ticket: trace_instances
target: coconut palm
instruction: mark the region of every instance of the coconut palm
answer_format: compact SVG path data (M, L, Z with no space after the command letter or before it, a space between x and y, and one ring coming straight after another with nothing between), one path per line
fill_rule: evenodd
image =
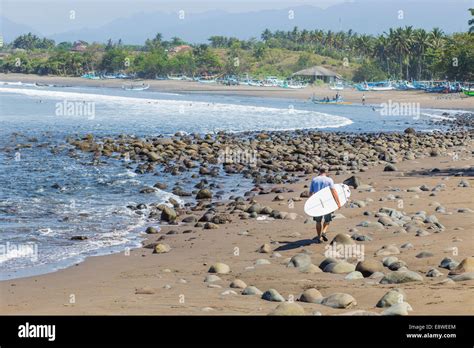
M406 78L408 79L409 58L412 46L413 34L412 27L406 27L405 29L401 28L398 28L394 30L390 29L389 34L389 40L394 51L399 57L399 67L400 71L399 76L403 78L403 68L406 64Z
M468 21L469 26L470 24L469 33L474 33L474 18L472 18ZM471 16L473 16L474 17L474 8L470 8L469 10L471 14Z
M431 45L430 35L423 29L417 29L414 33L414 43L413 41L415 51L415 55L417 63L417 73L416 75L419 80L422 75L424 62L424 58L426 49L430 47Z

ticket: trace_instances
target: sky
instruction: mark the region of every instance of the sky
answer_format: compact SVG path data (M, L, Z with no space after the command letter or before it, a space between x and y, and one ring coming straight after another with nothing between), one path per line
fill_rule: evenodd
M125 38L129 32L147 30L146 24L154 26L160 31L171 31L177 28L167 28L165 24L159 20L154 23L153 16L160 12L175 14L182 10L188 14L213 11L219 17L219 11L224 11L228 13L242 13L257 12L263 10L272 10L296 8L303 5L308 5L325 9L343 3L350 3L360 9L365 9L360 13L353 13L358 11L348 12L346 8L354 8L348 4L340 17L350 18L351 24L365 24L365 27L359 25L359 32L369 32L371 27L378 27L380 23L388 25L390 21L381 17L382 12L381 8L391 8L390 13L395 14L398 8L403 9L408 4L418 3L418 9L417 16L422 16L426 9L432 10L429 24L429 30L435 26L445 27L457 31L463 31L467 25L467 8L474 7L474 0L286 0L0 0L0 23L2 18L8 19L8 26L1 25L0 34L8 32L7 28L16 27L15 32L23 32L30 31L49 37L60 37L63 33L92 31L97 28L96 32L103 30L102 26L115 21L121 23L123 19L133 17L142 18L141 14L150 15L147 23L140 22L131 24L127 27L120 27L113 33ZM233 25L224 19L218 28L213 28L215 33L224 32L226 27ZM213 23L201 26L189 27L185 35L197 29L201 30L206 26L212 29ZM442 18L444 13L448 12L458 17L458 12L451 9L459 9L459 17L464 16L464 18ZM419 17L414 19L408 25L423 25L424 19ZM339 16L340 7L335 6L331 18ZM305 22L312 28L317 27L318 23L313 24L311 18ZM247 23L254 26L266 18L253 16L259 20L254 23ZM325 25L330 27L337 19ZM323 22L329 17L323 17L319 23ZM254 31L252 35L259 35L259 31ZM367 18L368 11L373 20ZM284 25L277 20L276 25ZM409 12L406 18L410 18Z
M196 0L95 0L0 0L1 6L0 14L12 21L23 24L27 24L34 28L38 28L45 35L53 34L59 32L76 29L83 27L98 27L106 22L123 17L127 17L134 13L159 11L168 12L176 12L183 10L190 13L203 12L215 10L223 10L227 12L243 12L256 11L264 9L278 9L304 5L310 5L324 8L349 0ZM75 11L75 20L70 19L71 11Z

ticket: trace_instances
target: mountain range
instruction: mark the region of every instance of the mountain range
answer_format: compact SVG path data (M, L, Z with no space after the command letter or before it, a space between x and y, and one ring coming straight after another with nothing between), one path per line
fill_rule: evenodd
M106 23L99 23L95 26L57 32L46 36L53 39L57 42L83 40L90 42L105 42L110 38L114 40L122 39L126 44L141 44L148 38L154 37L156 33L162 33L165 39L177 36L188 42L195 43L205 43L209 37L216 35L230 36L242 39L259 38L261 33L267 28L271 30L290 30L296 26L300 29L351 30L358 33L380 34L392 27L411 25L429 30L435 27L439 27L448 33L466 31L468 27L467 23L470 17L468 10L471 1L467 0L400 0L396 1L354 0L353 1L337 4L324 9L313 6L305 5L280 9L269 9L234 13L221 10L211 10L199 13L161 12L138 12L122 18L117 18ZM9 42L19 35L30 31L41 36L41 26L35 27L26 23L16 23L8 19L5 13L1 18L4 41Z

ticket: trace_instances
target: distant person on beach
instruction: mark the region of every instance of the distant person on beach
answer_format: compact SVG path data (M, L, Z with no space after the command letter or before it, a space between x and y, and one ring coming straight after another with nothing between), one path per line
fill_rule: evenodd
M363 94L362 99L362 105L365 105L365 94Z
M341 206L337 192L335 188L333 179L327 176L327 171L325 168L321 168L318 176L312 179L310 186L310 196L321 190L327 187L330 187L331 192L338 207L341 208ZM332 220L332 212L326 215L312 218L316 221L316 227L317 235L314 239L315 243L319 244L322 242L321 239L327 243L328 239L326 233ZM322 220L324 217L324 222L322 225Z

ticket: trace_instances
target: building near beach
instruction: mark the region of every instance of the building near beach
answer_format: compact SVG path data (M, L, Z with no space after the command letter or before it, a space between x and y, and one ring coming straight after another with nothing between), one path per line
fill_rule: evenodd
M73 48L72 46L71 51L79 52L83 52L86 51L87 47L87 42L80 40L75 42L74 41Z
M169 49L169 53L171 54L175 54L183 52L190 51L192 50L192 47L188 45L178 45L180 46L176 46Z
M332 83L342 78L340 75L322 66L314 66L312 67L295 72L292 76L297 76L302 77L312 83L316 80L322 80L327 83Z

